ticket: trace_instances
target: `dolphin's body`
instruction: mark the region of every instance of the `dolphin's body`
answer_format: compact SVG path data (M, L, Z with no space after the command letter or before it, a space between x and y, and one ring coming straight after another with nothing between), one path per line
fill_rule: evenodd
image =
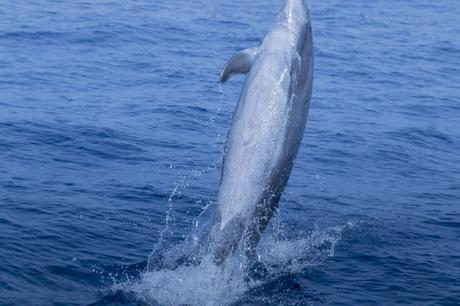
M309 13L305 0L288 0L269 32L259 47L244 50L237 53L228 61L221 75L221 82L225 82L232 74L247 73L247 77L235 112L225 146L223 166L217 202L216 222L212 232L214 261L220 263L243 242L247 253L251 254L260 239L260 235L277 209L281 194L287 182L304 133L311 98L313 74L313 41Z

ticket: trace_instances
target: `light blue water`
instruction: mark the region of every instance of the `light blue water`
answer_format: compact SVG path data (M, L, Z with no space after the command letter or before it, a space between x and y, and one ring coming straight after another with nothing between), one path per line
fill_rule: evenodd
M162 235L166 244L180 246L183 253L191 250L184 242L199 214L216 200L223 143L244 77L239 77L220 89L217 80L224 62L237 50L254 46L260 42L282 5L282 0L154 1L20 1L0 2L0 305L141 305L148 304L341 305L460 305L460 27L458 2L450 1L310 1L316 52L315 83L309 120L302 147L280 206L280 215L261 243L259 253L272 274L258 282L246 283L236 264L223 271L205 263L197 267L182 265L175 269L144 273L145 262Z

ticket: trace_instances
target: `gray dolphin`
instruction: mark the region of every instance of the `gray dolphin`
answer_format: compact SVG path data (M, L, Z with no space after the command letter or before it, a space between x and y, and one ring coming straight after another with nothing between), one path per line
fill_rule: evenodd
M283 190L287 182L304 133L311 98L314 62L311 24L306 0L288 0L260 46L240 51L233 55L226 64L220 78L221 83L226 82L232 74L248 74L239 99L225 145L223 166L217 202L216 221L211 233L211 243L214 261L219 264L240 245L244 246L247 254L252 255L262 233L275 213Z

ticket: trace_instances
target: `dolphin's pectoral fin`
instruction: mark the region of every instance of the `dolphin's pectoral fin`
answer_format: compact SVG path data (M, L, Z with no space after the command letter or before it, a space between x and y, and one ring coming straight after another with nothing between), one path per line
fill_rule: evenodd
M220 83L224 83L234 74L245 74L249 72L251 68L258 51L258 47L251 48L245 49L234 54L227 62L221 74L220 79Z

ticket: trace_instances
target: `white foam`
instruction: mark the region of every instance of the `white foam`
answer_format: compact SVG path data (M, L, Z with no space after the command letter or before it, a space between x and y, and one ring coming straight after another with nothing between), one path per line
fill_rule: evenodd
M245 282L243 276L238 266L228 264L223 267L218 267L208 258L201 262L198 266L181 266L174 270L164 270L145 273L142 279L139 283L133 284L130 291L135 293L139 298L148 302L164 305L225 305L235 300L235 298L240 296L249 288L250 284Z
M269 272L268 279L256 280L249 280L246 273L244 257L237 255L228 258L223 266L216 266L209 255L204 257L199 265L180 265L174 270L165 269L157 271L145 272L140 281L127 283L120 285L113 289L121 289L127 292L133 293L141 300L151 304L172 305L226 305L237 302L250 289L263 284L283 274L299 272L309 267L323 263L326 259L334 255L336 245L341 240L343 232L354 228L357 223L349 222L345 224L333 226L322 229L317 228L305 234L296 233L296 238L275 239L274 235L270 235L262 240L258 247L260 260L267 268ZM174 256L170 252L167 256Z

